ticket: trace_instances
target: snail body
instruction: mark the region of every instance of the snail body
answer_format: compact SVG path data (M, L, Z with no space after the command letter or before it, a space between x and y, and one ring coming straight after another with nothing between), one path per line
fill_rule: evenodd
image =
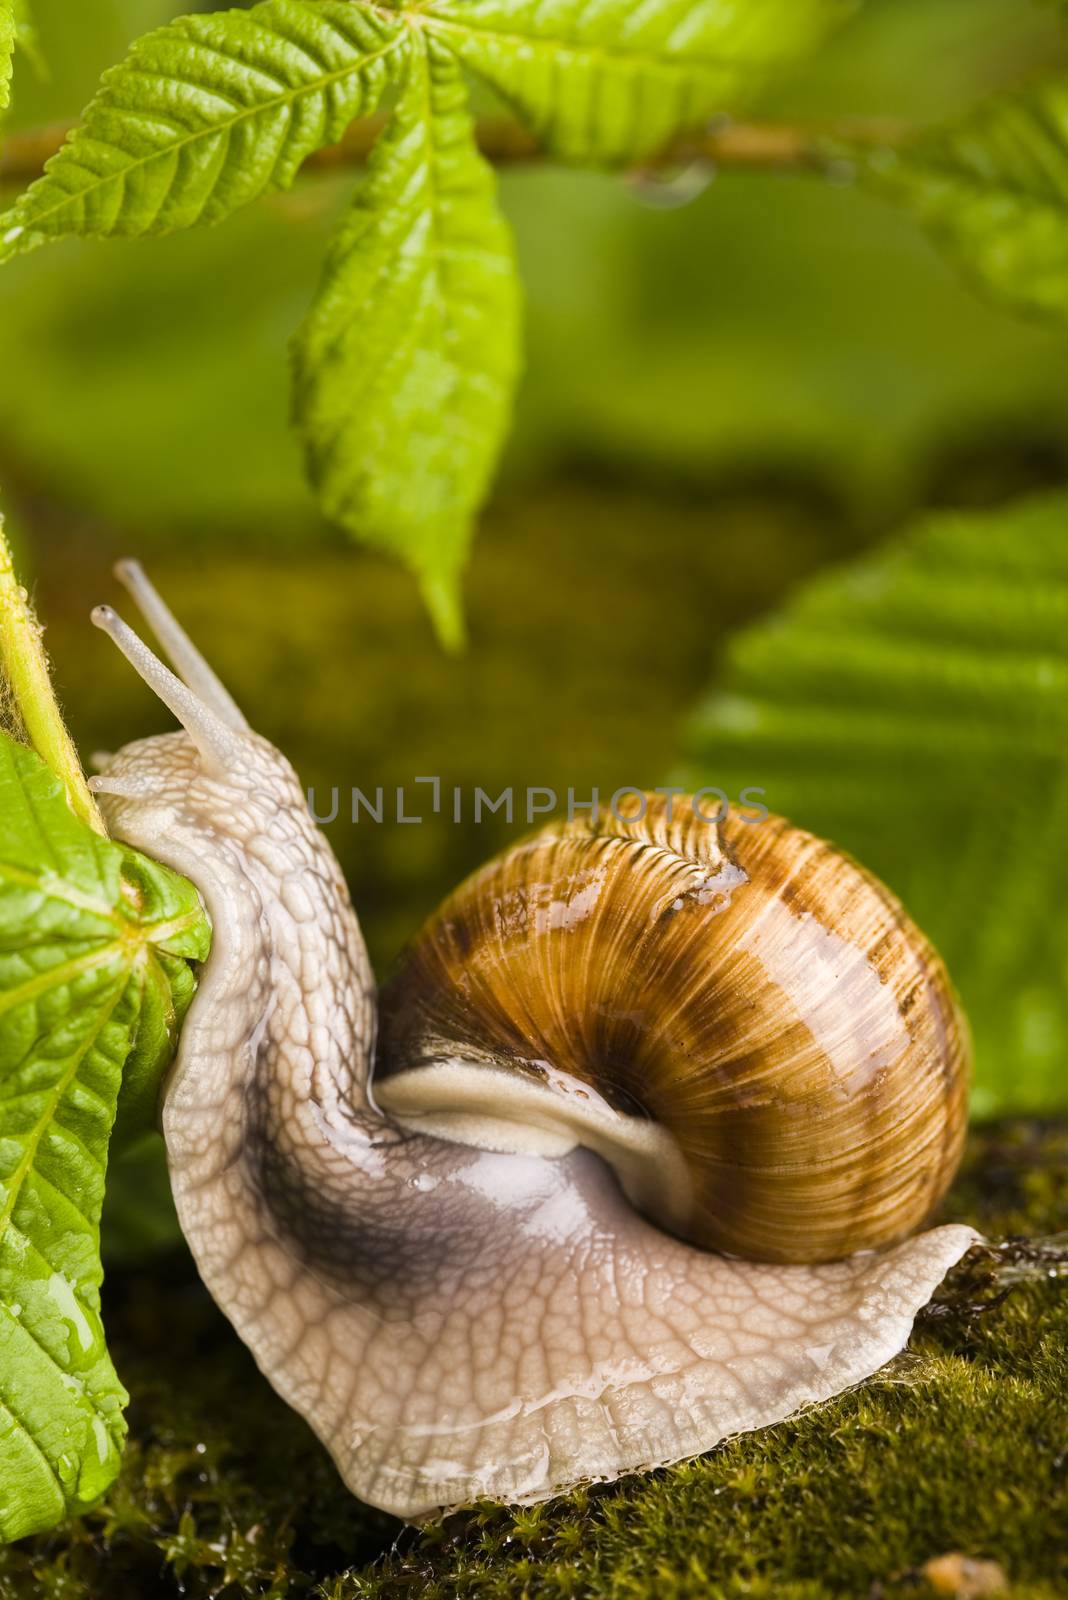
M959 1149L966 1052L941 966L908 926L894 901L863 874L818 891L828 922L790 900L818 875L821 845L802 841L776 892L745 893L788 838L787 824L769 824L764 845L717 831L685 839L668 816L543 836L459 891L422 937L387 994L381 1080L372 1085L376 1009L373 979L346 885L286 758L253 732L138 570L122 572L180 673L176 678L107 607L93 614L183 724L184 731L128 744L94 783L113 833L185 874L198 886L213 922L213 945L162 1096L162 1125L178 1216L203 1280L279 1393L313 1425L355 1494L410 1518L483 1497L535 1501L575 1484L697 1455L728 1435L779 1420L868 1376L903 1346L917 1310L976 1235L948 1226L872 1251L918 1223L947 1181ZM824 978L864 1014L838 1035L825 1018L826 994L785 1028L801 1044L796 1101L777 1096L758 1073L741 1097L753 1122L743 1141L742 1172L776 1166L785 1186L775 1203L754 1197L772 1238L749 1249L751 1229L723 1186L702 1196L689 1131L702 1096L690 1088L688 1040L717 990L678 1021L676 957L669 944L642 950L638 932L717 937L747 901L755 992L782 990L788 968L839 962ZM903 1156L878 1171L830 1137L819 1158L833 1177L806 1225L788 1226L799 1151L835 1094L806 1088L822 1052L858 1149L883 1136L886 1107L898 1105ZM741 1117L727 1065L746 1059L748 997L731 1020L733 1051L708 1061L708 1098ZM820 935L777 969L763 943L782 914ZM860 961L837 925L856 901L881 942ZM629 878L635 892L657 881L642 927L611 908ZM922 1065L915 1094L893 1087L899 1048ZM783 1156L772 1161L761 1125L785 1105ZM619 960L591 957L587 937L597 931L620 944ZM515 970L507 962L510 907L525 929ZM660 1122L662 1098L677 1079L685 1112ZM718 1254L687 1241L716 1242L718 1196L731 1223ZM498 881L483 928L467 901ZM592 977L592 1005L571 1008L583 969ZM890 1216L882 1236L873 1234L866 1215L881 1200ZM669 998L655 1017L645 987L667 982ZM729 1134L701 1134L717 1165ZM736 960L727 937L703 971ZM935 1137L926 1122L940 1103L945 1124ZM549 856L561 892L543 892ZM480 1003L488 1006L482 1033L471 1022Z

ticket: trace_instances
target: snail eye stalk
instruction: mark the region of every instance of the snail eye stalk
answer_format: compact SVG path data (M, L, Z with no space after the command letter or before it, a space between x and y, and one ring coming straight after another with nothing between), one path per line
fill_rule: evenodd
M247 721L229 692L168 607L137 561L123 560L116 564L115 575L128 591L159 641L178 675L227 725L241 731L248 730Z
M206 771L221 776L234 770L240 758L240 736L184 682L169 670L110 606L98 605L91 613L92 622L110 637L140 676L179 721L199 751Z

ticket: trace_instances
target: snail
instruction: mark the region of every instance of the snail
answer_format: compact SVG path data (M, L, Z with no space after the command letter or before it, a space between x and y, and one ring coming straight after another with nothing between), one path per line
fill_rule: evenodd
M213 946L161 1095L161 1120L178 1217L202 1278L276 1390L311 1424L360 1498L412 1520L485 1497L517 1503L697 1455L730 1435L774 1423L869 1376L904 1346L917 1311L978 1236L962 1225L916 1232L944 1192L961 1154L968 1069L967 1033L939 959L890 894L851 860L783 821L707 823L652 796L628 815L552 825L484 867L430 919L379 1002L346 884L287 759L255 733L135 563L118 569L180 676L173 674L108 606L92 614L183 727L124 747L92 781L112 833L191 878L213 921Z

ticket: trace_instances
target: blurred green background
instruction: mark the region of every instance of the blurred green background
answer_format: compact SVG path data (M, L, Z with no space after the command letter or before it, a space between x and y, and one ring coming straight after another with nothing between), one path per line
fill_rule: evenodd
M681 719L710 681L729 633L783 599L803 576L877 542L917 506L987 503L1068 478L1066 341L1054 331L1019 323L974 299L903 215L821 178L721 175L691 204L667 210L625 179L534 167L502 176L528 294L528 366L509 455L477 541L466 588L471 645L462 659L442 657L406 575L350 547L315 515L288 427L286 344L311 294L326 235L353 180L319 177L213 231L136 244L61 245L11 265L0 278L0 484L33 577L64 704L86 752L167 726L167 719L87 621L91 602L116 596L108 567L118 554L139 554L261 731L281 745L316 791L391 788L426 773L471 789L655 786L678 760ZM932 118L1068 60L1065 38L1049 8L1004 0L874 0L764 109L776 116L852 113ZM522 824L350 825L331 827L380 971L443 893ZM20 64L15 127L68 117L132 36L188 7L148 0L35 0L47 82Z

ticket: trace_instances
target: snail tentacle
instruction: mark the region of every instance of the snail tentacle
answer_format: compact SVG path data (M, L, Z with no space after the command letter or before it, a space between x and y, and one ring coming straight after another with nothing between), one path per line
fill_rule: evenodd
M240 759L240 748L233 729L185 683L165 666L111 606L99 605L91 613L92 622L110 637L145 682L181 723L205 760L217 771L224 772L233 768Z
M107 795L136 800L150 797L154 791L151 780L147 778L128 778L124 780L103 774L92 775L88 780L88 785L91 792L98 795Z
M178 675L229 727L244 731L248 730L248 722L225 686L156 590L139 562L127 559L117 563L114 570L154 632Z

